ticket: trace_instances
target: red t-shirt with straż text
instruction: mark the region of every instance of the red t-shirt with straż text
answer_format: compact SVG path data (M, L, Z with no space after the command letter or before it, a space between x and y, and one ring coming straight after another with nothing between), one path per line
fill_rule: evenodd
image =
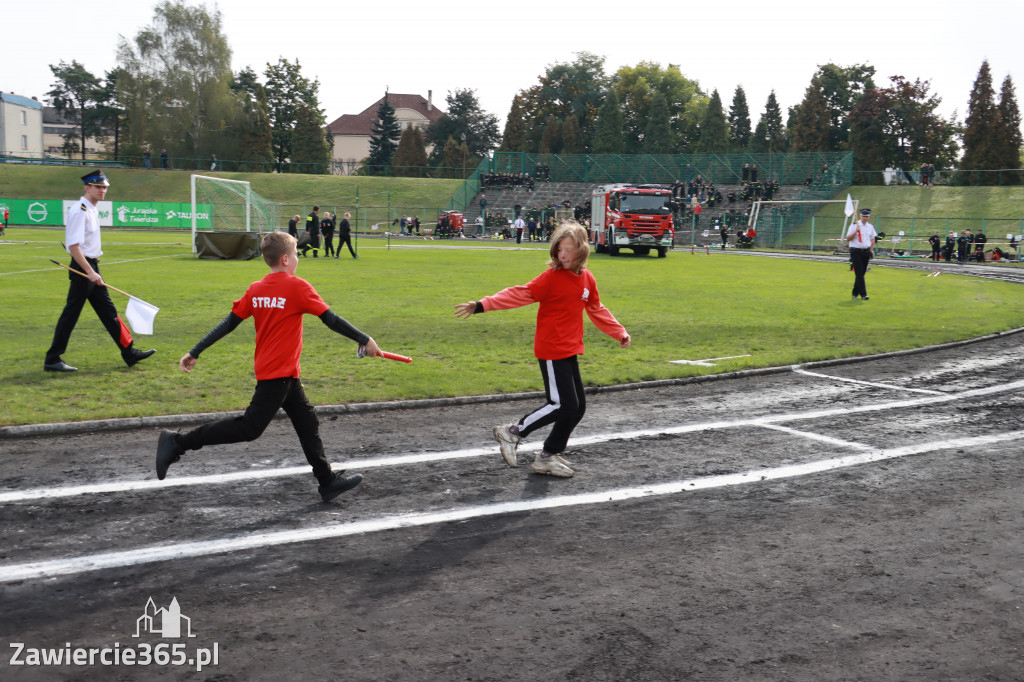
M307 314L318 316L330 309L310 283L293 275L280 272L269 274L259 281L252 283L244 295L233 304L232 313L243 319L253 316L256 333L254 359L254 367L257 380L271 379L288 377L299 378L302 347L302 315Z
M528 305L535 302L539 303L534 344L535 357L544 360L558 360L574 355L580 355L584 352L582 315L584 311L601 331L619 341L626 335L625 329L601 303L595 280L590 271L585 269L579 274L563 269L549 269L525 285L511 287L480 300L485 311L507 309Z

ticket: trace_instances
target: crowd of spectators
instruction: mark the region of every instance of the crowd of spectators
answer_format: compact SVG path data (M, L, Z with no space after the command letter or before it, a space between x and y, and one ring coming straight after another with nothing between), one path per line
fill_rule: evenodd
M488 173L481 176L481 185L484 187L490 187L500 189L511 189L519 187L525 187L532 192L535 187L535 181L533 177L525 173Z

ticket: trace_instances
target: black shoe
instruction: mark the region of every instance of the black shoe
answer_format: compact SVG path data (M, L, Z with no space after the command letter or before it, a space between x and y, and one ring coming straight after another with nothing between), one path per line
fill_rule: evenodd
M186 451L180 446L177 432L166 430L162 430L159 436L156 458L156 468L158 479L163 481L170 465L175 462L179 461L181 456Z
M44 362L44 370L52 372L72 372L77 371L77 368L67 364L61 359L59 359L55 362Z
M327 484L323 484L318 487L318 491L324 503L329 502L344 492L353 488L359 484L363 478L361 474L356 474L346 477L336 472L334 479Z
M140 361L152 356L157 350L153 349L142 351L133 348L129 348L122 351L122 356L128 367L132 367Z
M862 296L861 299L865 301L870 300L868 296L864 295L866 296Z

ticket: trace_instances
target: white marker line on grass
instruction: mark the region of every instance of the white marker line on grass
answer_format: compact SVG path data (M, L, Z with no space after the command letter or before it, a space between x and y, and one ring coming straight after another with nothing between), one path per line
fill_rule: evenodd
M187 255L191 257L191 253L179 253L160 256L134 259L112 260L103 264L105 269L117 264L124 263L138 262L152 260L170 258L175 258ZM0 276L27 274L51 271L56 271L65 272L62 269L52 266L44 268L0 273Z
M1024 388L1023 380L960 392L884 403L771 415L746 419L688 424L680 426L573 437L573 447L672 435L679 435L700 431L770 425L795 421L821 419L863 413L916 407L1014 391ZM111 493L179 486L220 484L240 481L306 474L310 470L305 466L273 469L253 469L225 474L174 478L161 481L152 480L118 481L79 486L33 489L0 493L0 503L16 502L34 499L49 499L88 494ZM364 459L350 460L334 464L335 469L364 469L413 464L482 456L494 456L498 450L495 446ZM522 443L517 450L523 453L534 452L542 448L542 442Z
M217 540L149 546L137 549L96 554L79 557L0 566L0 583L55 577L101 570L313 541L398 529L555 508L608 503L802 476L935 451L995 444L1024 438L1024 430L997 434L918 444L801 464L675 481L666 483L572 495L564 495L469 507L446 511L394 515L337 525L294 530L259 533Z
M791 368L795 373L838 381L858 384L894 390L913 392L932 395L946 395L944 392L938 391L897 386L893 385L859 380L843 377L818 373L801 369L799 365L795 365Z

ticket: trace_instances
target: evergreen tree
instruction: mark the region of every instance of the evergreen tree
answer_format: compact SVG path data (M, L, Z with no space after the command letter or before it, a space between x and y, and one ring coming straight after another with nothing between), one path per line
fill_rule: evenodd
M581 132L579 125L575 116L570 116L562 125L562 154L581 154L585 152Z
M410 125L403 130L393 161L397 175L416 177L422 177L428 162L423 135L418 127L414 125Z
M368 161L370 175L384 175L392 161L401 132L401 126L396 117L395 109L390 103L386 93L378 107L377 118L371 127L370 150Z
M1002 84L998 106L1004 128L1004 140L1002 146L1004 157L1001 164L1001 168L1008 169L1020 169L1022 149L1021 117L1020 110L1016 99L1014 85L1011 76L1007 75ZM1009 172L1003 172L1001 180L1002 184L1021 184L1022 179L1020 170L1014 170Z
M757 153L774 152L784 152L787 148L786 130L783 124L780 107L773 89L766 100L765 109L761 116L749 146L750 150Z
M612 88L605 93L605 97L598 114L592 150L596 154L621 154L625 152L624 130L624 120L616 90Z
M539 154L557 154L561 153L563 144L562 135L562 124L553 116L549 116L544 126L539 143L538 150Z
M674 142L669 115L669 111L666 99L662 93L656 92L652 97L647 124L644 135L643 144L644 152L650 154L669 154L673 152Z
M525 152L527 143L527 128L523 111L521 94L517 94L514 98L507 118L500 150L510 152Z
M858 100L850 114L850 124L848 140L849 149L854 152L854 172L872 171L858 176L857 184L881 184L883 180L882 173L877 173L888 166L890 155L889 140L886 134L886 120L889 104L888 98L884 92L871 88Z
M830 122L827 103L820 84L813 78L805 93L805 98L792 113L792 123L790 127L790 149L795 152L821 152L829 150L830 140Z
M1002 118L996 102L990 69L987 59L982 64L971 92L963 137L964 153L960 167L967 170L995 170L1001 166L1002 156L1000 146L1005 140ZM970 179L971 183L994 184L997 180L995 173L983 173Z
M463 157L461 148L459 144L453 137L449 137L443 148L443 156L441 172L442 177L449 178L455 178L459 177L459 170L463 164Z
M729 113L728 120L730 132L731 149L735 152L746 151L749 145L751 136L751 124L747 100L742 86L737 86Z
M323 134L324 124L324 117L322 113L304 104L300 104L296 112L296 122L292 142L292 154L291 159L295 172L313 174L324 174L328 171L330 162L329 149Z
M697 142L695 152L700 153L726 153L729 148L729 127L719 93L716 88L712 93L707 109L701 121L700 128L700 136Z

